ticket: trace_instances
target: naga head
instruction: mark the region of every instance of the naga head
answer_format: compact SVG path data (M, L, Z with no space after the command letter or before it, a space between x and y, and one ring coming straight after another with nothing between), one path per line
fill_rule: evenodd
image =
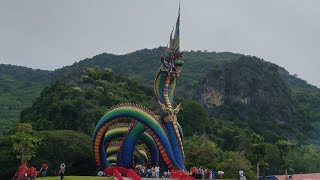
M171 74L174 75L179 76L180 72L181 72L181 68L184 63L183 58L183 54L184 53L180 52L180 40L179 36L180 16L180 6L179 8L179 12L177 20L175 27L175 29L171 32L170 37L170 42L167 48L166 47L165 55L161 57L161 60L162 64L161 69L162 71L166 71ZM173 31L174 31L174 35L173 32Z
M166 71L171 74L174 75L179 76L180 72L181 72L181 68L184 63L183 58L183 53L179 51L175 51L174 49L168 48L167 48L165 56L162 56L161 59L162 64L161 69L161 70Z

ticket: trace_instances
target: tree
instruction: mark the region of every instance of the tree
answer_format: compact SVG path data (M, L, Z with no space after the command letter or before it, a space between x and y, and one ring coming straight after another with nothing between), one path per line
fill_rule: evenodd
M68 168L67 170L67 174L72 175L83 175L81 176L96 175L96 164L94 160L94 156L92 150L91 137L82 133L74 131L68 130L58 130L56 131L38 131L36 135L37 137L41 137L42 141L41 146L38 147L36 154L36 156L29 161L29 164L37 165L45 163L49 166L52 171L48 172L49 175L53 175L55 174L54 170L59 169L61 163L65 163Z
M263 136L258 135L254 133L252 139L252 141L251 150L254 157L254 161L256 162L257 178L258 179L259 179L259 175L260 167L263 169L265 169L268 165L265 161L265 157L267 152L266 151L266 143L264 143L264 139Z
M17 169L17 165L19 164L19 160L15 158L15 155L12 148L13 144L11 137L12 136L1 136L0 134L0 170L1 168L0 175L0 179L11 179L13 174L15 173Z
M289 160L288 155L291 150L295 145L295 143L291 141L287 140L279 140L276 144L277 148L278 147L280 154L281 164L282 168L284 168L285 169L286 179L288 179L287 176L287 171L292 165L292 159L290 159Z
M201 105L196 102L192 100L186 100L182 102L182 107L178 115L179 122L182 127L184 131L185 136L191 136L194 134L203 134L207 133L209 134L210 129L211 131L212 124L209 119L208 113L206 111Z
M221 163L218 164L217 170L221 170L225 172L225 178L234 178L239 177L238 171L239 172L240 170L244 171L244 175L248 178L246 179L253 179L254 175L254 173L252 170L252 166L250 162L250 161L247 160L243 153L237 152L227 151L223 153Z
M19 160L20 158L22 163L23 162L30 160L35 154L39 143L41 139L35 136L32 128L32 125L28 123L19 123L17 126L15 133L11 137L13 141L13 150L19 154L16 156Z
M267 143L265 145L266 149L266 153L267 152L265 157L265 161L269 166L268 166L263 169L262 169L264 174L267 174L268 171L268 174L277 174L281 173L279 171L281 162L280 153L278 148L275 144Z
M210 168L215 168L217 165L219 160L218 159L219 154L221 155L222 151L218 148L216 144L205 137L203 136L198 136L194 135L194 136L186 138L184 141L185 152L186 160L186 165L188 168L192 166L196 166L198 167L200 166Z
M319 172L320 168L320 147L318 147L315 145L303 145L301 146L296 148L292 151L289 153L289 157L292 158L293 162L293 168L295 172L302 173L308 173Z

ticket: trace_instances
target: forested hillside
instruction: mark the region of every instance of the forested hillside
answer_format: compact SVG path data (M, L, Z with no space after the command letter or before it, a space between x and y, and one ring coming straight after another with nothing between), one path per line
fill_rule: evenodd
M113 74L111 69L100 70L93 68L79 68L53 84L47 87L41 92L40 97L35 100L32 106L22 111L21 116L21 122L31 122L36 130L51 130L66 129L79 131L91 135L98 121L108 109L110 107L117 104L126 102L137 103L154 108L153 94L152 90L127 79L123 77L119 77Z
M96 67L102 69L107 68L111 68L115 74L124 76L137 81L148 87L152 87L154 77L160 65L160 56L163 55L164 48L161 47L150 50L151 49L145 49L124 55L101 54L94 57L86 59L72 65L61 68L54 71L35 70L25 67L2 64L0 66L0 121L3 125L0 129L0 135L10 130L14 123L18 122L20 116L20 112L25 108L31 105L32 101L36 99L44 87L67 74L77 70L80 67ZM181 78L177 92L178 96L184 96L191 95L194 87L210 68L207 64L219 62L220 63L238 58L241 55L230 53L204 53L199 51L197 52L187 52L185 56L186 63L184 67L185 69L185 74ZM187 92L182 89L189 89Z
M319 147L310 143L320 144L318 139L320 130L320 90L295 76L291 76L285 69L256 57L246 56L227 52L223 53L194 51L183 54L185 62L178 82L175 97L177 103L182 103L181 110L178 115L178 120L184 130L187 166L198 165L223 169L231 178L237 176L236 170L240 168L246 171L249 177L253 177L254 168L257 162L261 162L261 171L265 174L281 174L286 167L291 172L315 172L320 170L320 152ZM158 111L152 88L154 78L160 65L160 57L163 52L163 48L145 49L124 55L101 54L94 57L54 71L33 70L29 68L7 65L0 65L0 83L1 123L5 125L0 132L7 132L15 126L11 124L18 121L31 123L39 136L43 138L37 156L31 163L40 163L44 158L55 167L65 158L71 162L70 167L75 174L92 174L96 170L91 168L93 161L84 166L81 159L92 159L90 137L97 122L109 107L119 103L130 102L144 105L154 111ZM0 165L10 160L10 167L0 177L6 177L15 170L14 154L11 149L12 143L9 134L0 138ZM292 150L288 151L286 157L281 156L281 148L289 144ZM67 156L69 150L76 152ZM58 157L56 161L52 156Z
M191 51L183 53L185 62L180 76L178 82L178 87L176 91L176 97L182 99L187 99L190 97L198 96L201 83L205 79L218 80L215 76L210 75L215 71L226 69L233 73L233 77L239 78L234 81L224 82L230 85L237 85L235 83L256 93L261 87L269 96L275 100L279 98L279 104L275 104L265 103L264 106L270 108L265 112L262 106L255 103L251 103L251 110L246 110L252 118L242 122L242 125L252 127L260 132L265 131L266 135L275 137L286 134L286 136L294 139L309 140L315 143L320 143L317 137L320 133L320 89L295 76L291 75L283 68L271 63L266 62L260 58L225 52L220 53L212 52ZM145 86L152 87L154 77L160 65L159 57L163 54L164 48L160 47L151 50L145 49L124 55L101 54L94 57L55 71L55 73L62 74L66 72L72 71L78 67L93 67L104 68L109 67L113 70L115 74L120 74L144 84ZM236 109L236 105L229 109L225 109L231 116L224 118L233 122L243 121L243 115L239 111L242 109ZM222 112L214 115L219 117L227 115ZM282 126L276 126L274 122L280 123ZM235 71L244 73L239 76ZM258 83L260 87L255 87L250 85L256 85ZM241 66L241 69L237 70L237 66ZM233 92L238 91L235 87ZM263 100L270 100L268 97ZM275 117L279 119L272 119ZM270 126L264 127L269 124ZM276 127L275 129L270 127ZM259 117L253 118L255 116Z
M199 87L204 79L210 79L214 80L217 78L209 75L219 68L230 66L229 70L233 64L225 64L240 59L247 60L243 66L242 71L249 70L247 74L239 77L237 83L242 83L242 86L249 85L252 77L254 82L255 75L261 76L259 80L260 85L265 86L265 92L269 93L274 92L269 97L277 97L281 98L282 107L288 105L288 109L280 109L285 113L278 113L277 117L284 116L288 116L278 120L278 122L289 122L288 118L295 123L283 124L295 127L291 133L299 132L305 134L306 131L313 140L319 135L320 123L320 90L295 76L290 75L285 69L270 63L263 63L263 60L258 60L260 63L251 63L250 58L254 62L257 58L227 52L221 53L211 52L191 51L184 54L185 63L178 81L178 87L176 91L176 98L182 99L192 97L197 93L199 96ZM1 122L8 125L8 122L16 122L19 117L19 112L30 104L36 98L43 87L67 74L77 71L81 67L95 67L100 69L111 68L114 74L123 76L141 83L145 86L152 88L154 77L160 65L160 58L164 51L162 47L152 49L145 49L124 55L101 54L84 60L69 66L56 70L52 72L7 65L1 65L0 75L1 79L0 87L11 87L10 91L6 91L2 88L3 93L1 93L0 102L5 104L1 108ZM244 122L245 126L263 128L261 120L251 120L247 122ZM225 118L233 121L239 121L242 117L236 109L229 118ZM274 116L273 112L262 114L256 119L263 117L269 119ZM304 130L297 128L298 124L302 122ZM274 119L270 122L266 121L266 124L276 121ZM285 132L288 136L292 136L287 132L285 127ZM276 81L272 82L272 78L276 77ZM255 103L251 107L256 110ZM255 126L253 122L258 123L258 127ZM295 137L302 137L298 133ZM215 116L223 116L220 114L215 114ZM253 65L257 64L260 69ZM274 106L269 108L277 109ZM268 83L264 83L265 78ZM280 126L276 131L280 131ZM252 74L251 71L257 71ZM5 127L2 129L11 129ZM266 68L272 66L271 69ZM262 69L264 71L258 72Z
M305 107L300 104L293 94L292 90L288 86L281 78L277 66L273 64L254 57L242 57L237 60L225 63L215 68L205 77L197 88L196 99L210 111L215 118L227 120L237 123L241 127L248 127L256 132L263 134L265 138L271 142L276 141L277 137L284 136L293 139L298 139L303 140L307 139L307 133L311 126L311 122L312 113Z
M257 114L275 113L276 118L278 111L263 112L259 107L254 108L249 106L265 104L260 98L245 102L249 107L244 109L229 109L225 112L221 111L222 117L213 115L199 103L194 100L182 100L182 108L178 115L178 119L184 131L185 139L185 148L187 168L193 165L199 166L212 167L225 170L227 178L237 177L236 170L240 168L246 171L247 177L253 177L255 164L260 157L262 174L282 174L286 166L290 167L290 173L297 172L314 172L320 169L320 164L314 162L320 160L319 148L313 145L305 145L296 141L291 141L286 138L287 134L277 134L276 129L268 129L270 133L275 135L271 136L259 132L260 128L267 126L263 124L273 119L257 119L262 122L256 123L254 118L248 117L248 122L242 124L237 121L238 111L250 110ZM80 159L90 159L91 149L87 139L85 144L74 139L84 133L90 136L98 120L110 106L124 102L130 102L142 104L157 112L157 108L154 104L152 88L142 86L125 78L114 75L110 69L101 70L94 68L79 68L78 70L68 74L63 78L45 89L30 108L25 109L21 115L21 121L32 123L36 130L45 130L45 132L39 131L40 137L49 142L44 142L39 151L37 157L45 157L54 167L58 164L49 154L54 154L60 159L65 156L60 154L68 154L67 158L75 174L85 173L76 170L79 168L84 169L86 174L94 173L91 162L83 167L79 167ZM276 87L281 86L276 90L265 90L274 94L278 93L277 99L284 98L284 102L279 102L280 108L286 101L295 102L289 97L288 90L279 77L277 71L268 71L273 69L274 65L255 59L247 58L231 62L226 66L238 74L234 68L238 69L247 68L253 70L260 75L255 78L259 79L266 75L274 74L273 81ZM50 143L60 139L67 142L72 142L64 140L62 129L73 130L71 138L81 146L83 151L76 147L78 145L71 145L66 149L75 149L78 158L74 159L73 154L54 146ZM292 161L288 162L280 154L282 144L293 146L286 156ZM255 88L262 85L256 80L250 89L253 95L247 94L255 98ZM229 112L235 119L227 119L223 115ZM240 84L234 83L238 90L245 94ZM247 67L247 63L252 61L255 68ZM229 71L216 67L222 72L232 75ZM267 103L273 107L273 100L269 99ZM39 159L35 158L32 162L39 163ZM261 71L263 67L271 74ZM229 101L239 102L238 98ZM288 120L296 123L293 118ZM223 79L221 73L218 79ZM293 104L288 108L295 108ZM260 152L263 147L264 154ZM252 123L257 127L251 127ZM243 79L240 75L236 77ZM51 150L46 150L46 146ZM301 166L302 162L306 166ZM61 146L66 145L62 142ZM284 112L288 114L293 112Z
M160 58L164 52L164 48L161 47L150 50L151 49L144 49L124 55L101 54L84 60L67 67L62 68L55 71L56 74L62 74L73 70L80 66L85 67L110 68L117 74L131 78L129 79L137 80L147 86L153 87L153 81L160 66ZM185 52L184 57L185 62L182 68L181 76L179 79L179 88L177 88L177 95L180 97L186 97L193 94L195 89L194 88L199 82L215 65L230 61L237 59L244 55L226 52L219 53L213 52L190 51L192 52Z
M0 124L1 122L0 131L0 135L5 132L9 131L13 125L15 123L19 121L21 111L32 104L33 100L35 100L43 89L46 86L54 79L50 71L36 70L20 66L16 66L10 65L0 64Z

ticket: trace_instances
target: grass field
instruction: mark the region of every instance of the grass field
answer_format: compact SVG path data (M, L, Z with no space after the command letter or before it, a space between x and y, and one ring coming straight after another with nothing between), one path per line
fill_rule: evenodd
M114 178L108 177L103 177L87 176L66 176L65 175L64 180L114 180ZM54 177L37 178L37 180L60 180L60 177L56 176L52 176Z

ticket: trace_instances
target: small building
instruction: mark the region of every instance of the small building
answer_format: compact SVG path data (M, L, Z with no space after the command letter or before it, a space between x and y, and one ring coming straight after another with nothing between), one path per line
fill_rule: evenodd
M320 173L311 173L309 174L296 174L288 175L288 179L287 180L320 180ZM287 175L274 175L270 176L266 176L265 180L286 180L286 176ZM260 175L259 180L264 180L262 176L261 177Z

